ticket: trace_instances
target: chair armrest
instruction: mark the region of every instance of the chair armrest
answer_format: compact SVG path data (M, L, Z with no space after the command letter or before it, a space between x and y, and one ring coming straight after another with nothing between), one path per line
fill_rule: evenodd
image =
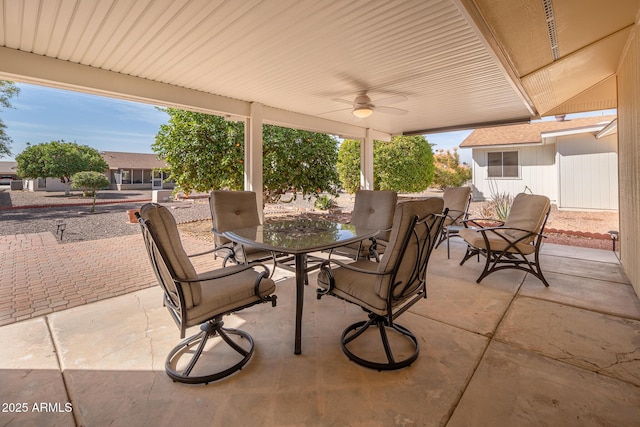
M372 275L383 276L391 274L389 273L382 273L375 271L354 267L353 264L347 264L343 262L332 259L327 259L320 266L319 278L323 273L328 279L328 287L325 288L319 284L320 288L316 289L317 299L321 299L321 297L331 292L335 286L335 279L331 268L331 264L335 264L340 267L356 272Z
M548 236L543 235L541 231L537 233L528 230L512 227L496 226L498 227L489 227L477 228L472 231L481 232L487 243L486 233L490 232L499 237L512 246L532 236L538 236L544 238ZM504 233L499 233L496 231L508 231L506 230L516 231L524 233L521 237L517 238L517 239L512 236L508 235L506 237Z
M190 258L195 257L212 253L214 253L221 250L231 250L231 248L223 247L225 246L221 246L213 249L207 250L205 251L186 255Z
M497 219L491 218L468 218L470 219L465 219L460 222L462 222L464 226L468 228L468 223L474 224L480 228L488 228L483 226L478 222L488 222L499 223L501 227L505 222Z
M221 268L213 270L199 274L197 278L192 279L188 279L176 278L176 281L188 283L218 279L240 273L253 268L257 267L261 267L264 271L269 272L268 268L261 264L255 264L247 265L241 264L233 266Z
M466 211L451 209L449 211L448 209L448 214L446 216L453 219L457 219L462 217L466 215L467 213Z

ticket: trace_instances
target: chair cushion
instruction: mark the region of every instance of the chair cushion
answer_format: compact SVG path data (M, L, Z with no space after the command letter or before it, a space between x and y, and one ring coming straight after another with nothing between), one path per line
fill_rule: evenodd
M248 269L239 273L224 277L212 280L203 280L200 282L202 291L202 298L201 303L187 310L187 326L193 326L204 322L218 315L244 306L259 300L254 291L255 281L259 273L252 269ZM261 280L259 287L260 296L264 297L273 293L275 289L275 282L269 278L265 277ZM235 266L226 268L217 271L233 272L247 267L244 266Z
M363 273L339 267L332 270L335 281L335 286L332 292L339 297L362 306L377 314L384 315L386 312L386 300L377 294L375 284L378 278L374 275L364 274ZM375 272L378 270L378 262L361 259L348 265L348 266ZM329 284L325 275L321 272L318 276L318 282L321 287L328 287Z
M468 203L471 192L471 187L450 187L445 189L443 193L444 207L449 209L452 212L449 217L445 218L444 227L453 224L454 218L467 211Z
M209 198L210 208L212 216L213 228L220 233L231 230L255 226L260 224L260 219L258 214L256 194L252 191L212 191ZM224 237L216 235L216 245L222 245L230 241Z
M491 250L499 252L504 250L509 246L509 242L514 242L514 237L506 234L504 231L496 231L496 233L489 231L486 231L487 236ZM481 232L476 229L464 228L459 231L459 235L470 245L476 248L483 249L487 249ZM529 243L520 243L516 244L517 250L514 248L510 248L507 252L515 253L520 252L526 255L533 253L536 249L529 239ZM507 241L495 234L497 233L505 233Z
M393 223L394 212L397 201L397 193L394 191L385 191L357 190L355 197L354 208L351 215L351 224L358 228L386 230L384 229L390 229ZM388 240L389 232L383 232L378 236L384 240Z
M516 228L525 230L535 233L539 233L543 223L545 216L549 210L550 204L549 198L545 196L519 193L514 199L504 226L510 228ZM513 230L505 230L507 234L516 240L526 235L526 233ZM528 243L534 240L534 235L522 241Z
M234 243L233 246L234 247L235 259L240 263L250 263L254 261L261 260L265 260L272 259L273 255L271 251L264 250L254 247ZM246 260L244 259L246 254Z
M418 247L414 239L403 254L402 249L404 238L410 230L412 219L416 215L420 220L432 214L442 214L444 206L443 198L433 197L425 199L408 201L399 203L396 207L390 239L385 251L385 255L378 266L378 272L389 272L395 267L396 263L400 262L395 281L406 283L410 279L416 264ZM376 282L376 293L382 298L386 298L389 292L390 276L386 276ZM432 228L430 237L433 241L437 238L435 229ZM402 291L405 286L398 286L398 290ZM428 236L420 236L422 242ZM398 297L397 292L394 296Z
M152 230L155 236L155 240L161 252L165 254L165 261L172 270L176 277L189 280L195 279L198 277L195 269L189 259L182 245L176 223L174 217L168 209L162 206L155 204L146 204L141 207L140 214L143 219L150 222ZM188 309L201 303L201 291L199 282L194 282L183 286L185 299L186 308Z

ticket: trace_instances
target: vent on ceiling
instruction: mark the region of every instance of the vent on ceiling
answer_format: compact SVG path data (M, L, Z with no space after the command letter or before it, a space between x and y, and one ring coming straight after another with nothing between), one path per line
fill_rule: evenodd
M555 19L553 9L552 0L543 0L544 10L548 33L553 59L555 61L559 59L558 43L556 30Z

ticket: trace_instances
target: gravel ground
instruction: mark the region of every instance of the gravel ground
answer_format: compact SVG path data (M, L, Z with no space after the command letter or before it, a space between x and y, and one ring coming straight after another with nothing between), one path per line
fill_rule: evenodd
M137 224L129 222L127 210L139 209L141 205L151 200L151 191L145 192L99 192L95 212L91 213L91 199L83 198L75 191L72 196L66 196L62 193L55 193L16 191L0 193L0 235L8 235L44 232L56 233L57 229L56 220L61 219L67 224L62 237L62 243L92 240L141 233ZM209 206L206 199L194 199L167 203L163 203L172 210L177 222L182 223L200 220L210 220ZM50 207L30 208L26 206L43 206L44 204ZM109 204L100 204L100 202L109 202Z
M129 223L127 210L137 209L144 203L151 201L152 191L102 191L98 193L96 209L94 213L90 213L91 199L84 198L77 191L68 196L58 192L42 192L12 191L0 188L0 235L11 235L28 233L49 232L56 234L56 220L63 219L66 224L62 243L98 239L140 233L139 228L134 224ZM553 207L546 229L571 230L598 233L605 233L609 230L618 230L618 212L591 212L559 211ZM182 231L194 236L200 235L205 239L209 237L211 219L206 194L197 194L189 198L163 204L171 209ZM289 215L309 214L314 211L312 202L299 198L294 202L266 206L265 215L267 219ZM551 234L546 242L606 249L611 249L611 242L606 240L590 239L560 234ZM344 213L333 217L347 221L353 207L354 195L342 194L336 200L339 209ZM473 203L470 210L472 217L479 209L479 203ZM435 192L425 192L418 196L437 196L442 194Z

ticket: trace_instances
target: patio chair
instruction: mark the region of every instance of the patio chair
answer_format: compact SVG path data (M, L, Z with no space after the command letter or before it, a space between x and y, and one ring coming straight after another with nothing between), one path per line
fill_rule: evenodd
M470 257L482 255L485 257L485 267L476 281L478 283L491 273L505 269L517 269L530 273L539 279L545 286L549 285L543 274L540 266L539 253L544 235L542 234L550 211L550 201L546 196L521 193L514 198L506 221L502 221L482 219L470 219L465 222L471 227L460 230L460 235L467 244L467 249L464 257L460 263L462 266ZM491 221L498 226L482 226L482 222ZM535 259L531 260L527 257L533 255Z
M393 370L408 366L417 359L419 352L418 339L406 328L396 323L396 318L421 299L426 298L426 277L428 261L442 227L443 219L443 201L440 197L399 203L395 211L387 252L379 263L364 258L348 264L330 258L322 264L318 278L317 299L328 294L360 306L368 315L369 319L352 324L343 331L340 346L349 359L365 367L380 370ZM376 349L363 347L362 340L353 345L371 327L378 327L382 346Z
M436 245L436 249L443 241L447 241L447 258L450 259L450 245L449 238L458 236L461 229L465 227L463 220L467 220L469 207L471 200L471 187L463 186L465 187L450 187L445 189L443 193L444 205L448 210L448 214L444 221L443 228Z
M180 330L180 337L184 339L187 328L200 324L200 332L184 340L171 350L166 360L165 371L174 381L192 384L207 383L221 379L241 369L250 359L254 350L253 338L242 330L224 328L223 316L260 303L270 302L276 306L275 284L268 276L269 270L261 265L242 265L218 269L202 273L197 273L183 248L174 217L166 207L152 203L142 205L138 217L150 261L159 283L164 291L164 303ZM212 373L201 365L196 366L202 355L208 340L215 337L223 339L213 347L218 356ZM187 363L181 363L181 359L188 359ZM222 347L225 342L229 348Z
M397 192L391 191L357 190L355 197L354 208L351 215L350 224L358 228L382 230L377 236L367 240L333 249L331 253L336 253L352 257L357 260L359 258L373 258L379 262L381 253L384 253L385 247L388 241L397 202Z
M216 251L225 253L223 267L229 261L238 264L260 263L269 261L273 262L272 274L275 270L277 254L267 251L235 243L225 237L221 234L226 231L259 225L260 221L258 213L256 194L252 191L210 191L209 202L213 225L212 229Z

